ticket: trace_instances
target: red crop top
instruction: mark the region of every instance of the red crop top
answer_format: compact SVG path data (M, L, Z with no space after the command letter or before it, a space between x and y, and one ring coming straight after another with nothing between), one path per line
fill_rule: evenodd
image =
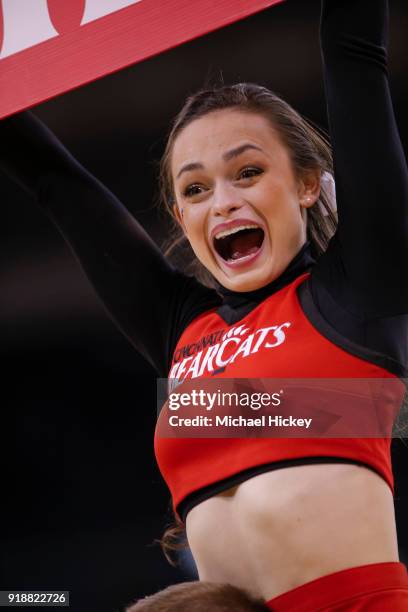
M340 347L319 332L308 319L299 300L298 289L310 274L303 274L284 288L267 298L241 320L229 327L214 309L200 315L182 333L174 353L169 378L179 380L212 376L226 378L396 378L392 373L369 361ZM336 461L359 463L371 468L382 476L393 490L393 477L391 467L389 438L297 438L293 439L249 438L167 438L159 436L160 416L155 435L155 451L160 470L171 492L175 511L184 519L189 509L207 498L263 471L299 464Z

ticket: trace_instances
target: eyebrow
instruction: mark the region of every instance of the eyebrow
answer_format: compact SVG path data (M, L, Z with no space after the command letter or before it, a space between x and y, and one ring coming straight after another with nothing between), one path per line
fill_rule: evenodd
M245 143L237 147L224 153L222 157L224 161L229 161L232 159L237 157L249 149L256 150L263 152L261 148L256 145L248 143ZM182 167L177 175L176 180L185 172L200 169L204 169L204 165L199 162L193 162L187 164Z

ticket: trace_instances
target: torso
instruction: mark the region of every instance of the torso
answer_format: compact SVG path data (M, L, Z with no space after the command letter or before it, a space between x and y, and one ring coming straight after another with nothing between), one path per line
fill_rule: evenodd
M280 379L285 396L277 414L290 415L299 407L298 397L287 393L287 386L281 379L295 378L309 381L316 378L329 380L329 392L331 379L362 379L363 385L351 403L352 396L346 396L350 410L354 415L354 405L361 402L360 390L370 394L371 385L364 385L365 379L396 380L390 373L375 364L351 354L327 339L313 327L303 311L297 295L297 288L301 286L306 276L302 276L267 298L239 321L228 326L214 310L205 313L189 326L182 335L176 349L170 378L189 379L200 388L200 379L205 379L223 390L224 379L254 378L255 388L259 379ZM302 435L290 439L275 436L259 437L189 437L192 429L169 431L167 413L163 410L157 423L155 441L156 457L162 473L172 492L174 505L182 518L198 504L255 476L287 467L295 470L294 464L311 464L343 461L367 466L382 476L389 489L393 487L390 457L390 440L382 437L337 437L329 436L313 437ZM187 407L188 416L202 413L204 409ZM313 396L305 395L304 399L311 398L311 407L315 406ZM279 479L279 475L270 474L269 477ZM175 390L184 390L183 384ZM341 393L338 398L344 404ZM317 424L321 417L316 414Z
M358 565L398 560L398 553L392 491L384 480L369 468L355 465L320 464L289 467L258 475L195 506L187 515L186 526L189 544L196 563L200 579L218 582L228 582L247 590L255 596L267 600L320 576Z
M398 554L393 499L389 439L376 438L292 439L216 439L162 438L158 437L156 453L163 474L172 490L175 507L186 513L187 537L201 580L229 583L245 589L256 597L268 600L316 578L351 567L374 563L398 561ZM176 348L171 378L212 378L249 378L289 378L394 378L393 374L355 349L356 345L344 347L315 326L305 312L297 291L304 280L304 275L272 295L238 321L223 322L214 311L204 314L183 333ZM233 482L232 478L250 468L289 459L304 460L304 465L283 466ZM314 459L331 459L344 459L345 463L313 463ZM223 490L211 490L211 484L221 484ZM195 497L196 493L206 489L205 497ZM190 496L192 503L184 505Z

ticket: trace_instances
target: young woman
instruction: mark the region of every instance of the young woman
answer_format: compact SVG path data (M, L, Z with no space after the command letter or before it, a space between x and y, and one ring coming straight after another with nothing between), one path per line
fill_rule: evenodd
M333 171L328 145L291 107L262 87L243 84L200 93L188 100L172 130L163 163L163 192L197 258L217 283L213 290L174 269L120 203L73 159L44 127L28 116L13 117L1 125L2 164L38 201L67 239L119 327L162 375L180 379L213 375L220 378L335 377L392 379L406 375L408 358L408 284L404 278L408 254L408 177L388 90L386 50L387 6L386 0L323 0L321 35L331 140L333 144L339 227L329 243L333 219L323 178ZM160 469L172 492L174 509L184 524L201 580L232 584L267 602L272 610L408 610L408 580L405 566L398 562L389 444L386 439L157 439L156 449ZM247 344L229 355L222 340L237 331Z

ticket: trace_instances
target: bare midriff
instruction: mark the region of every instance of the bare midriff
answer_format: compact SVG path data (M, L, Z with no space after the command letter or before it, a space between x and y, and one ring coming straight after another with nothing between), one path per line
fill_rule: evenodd
M195 506L187 515L186 526L189 544L196 563L200 579L218 582L226 582L245 589L253 595L268 600L318 577L355 566L381 562L398 561L398 554L393 496L388 484L372 470L358 465L342 464L319 464L283 468L258 475Z

